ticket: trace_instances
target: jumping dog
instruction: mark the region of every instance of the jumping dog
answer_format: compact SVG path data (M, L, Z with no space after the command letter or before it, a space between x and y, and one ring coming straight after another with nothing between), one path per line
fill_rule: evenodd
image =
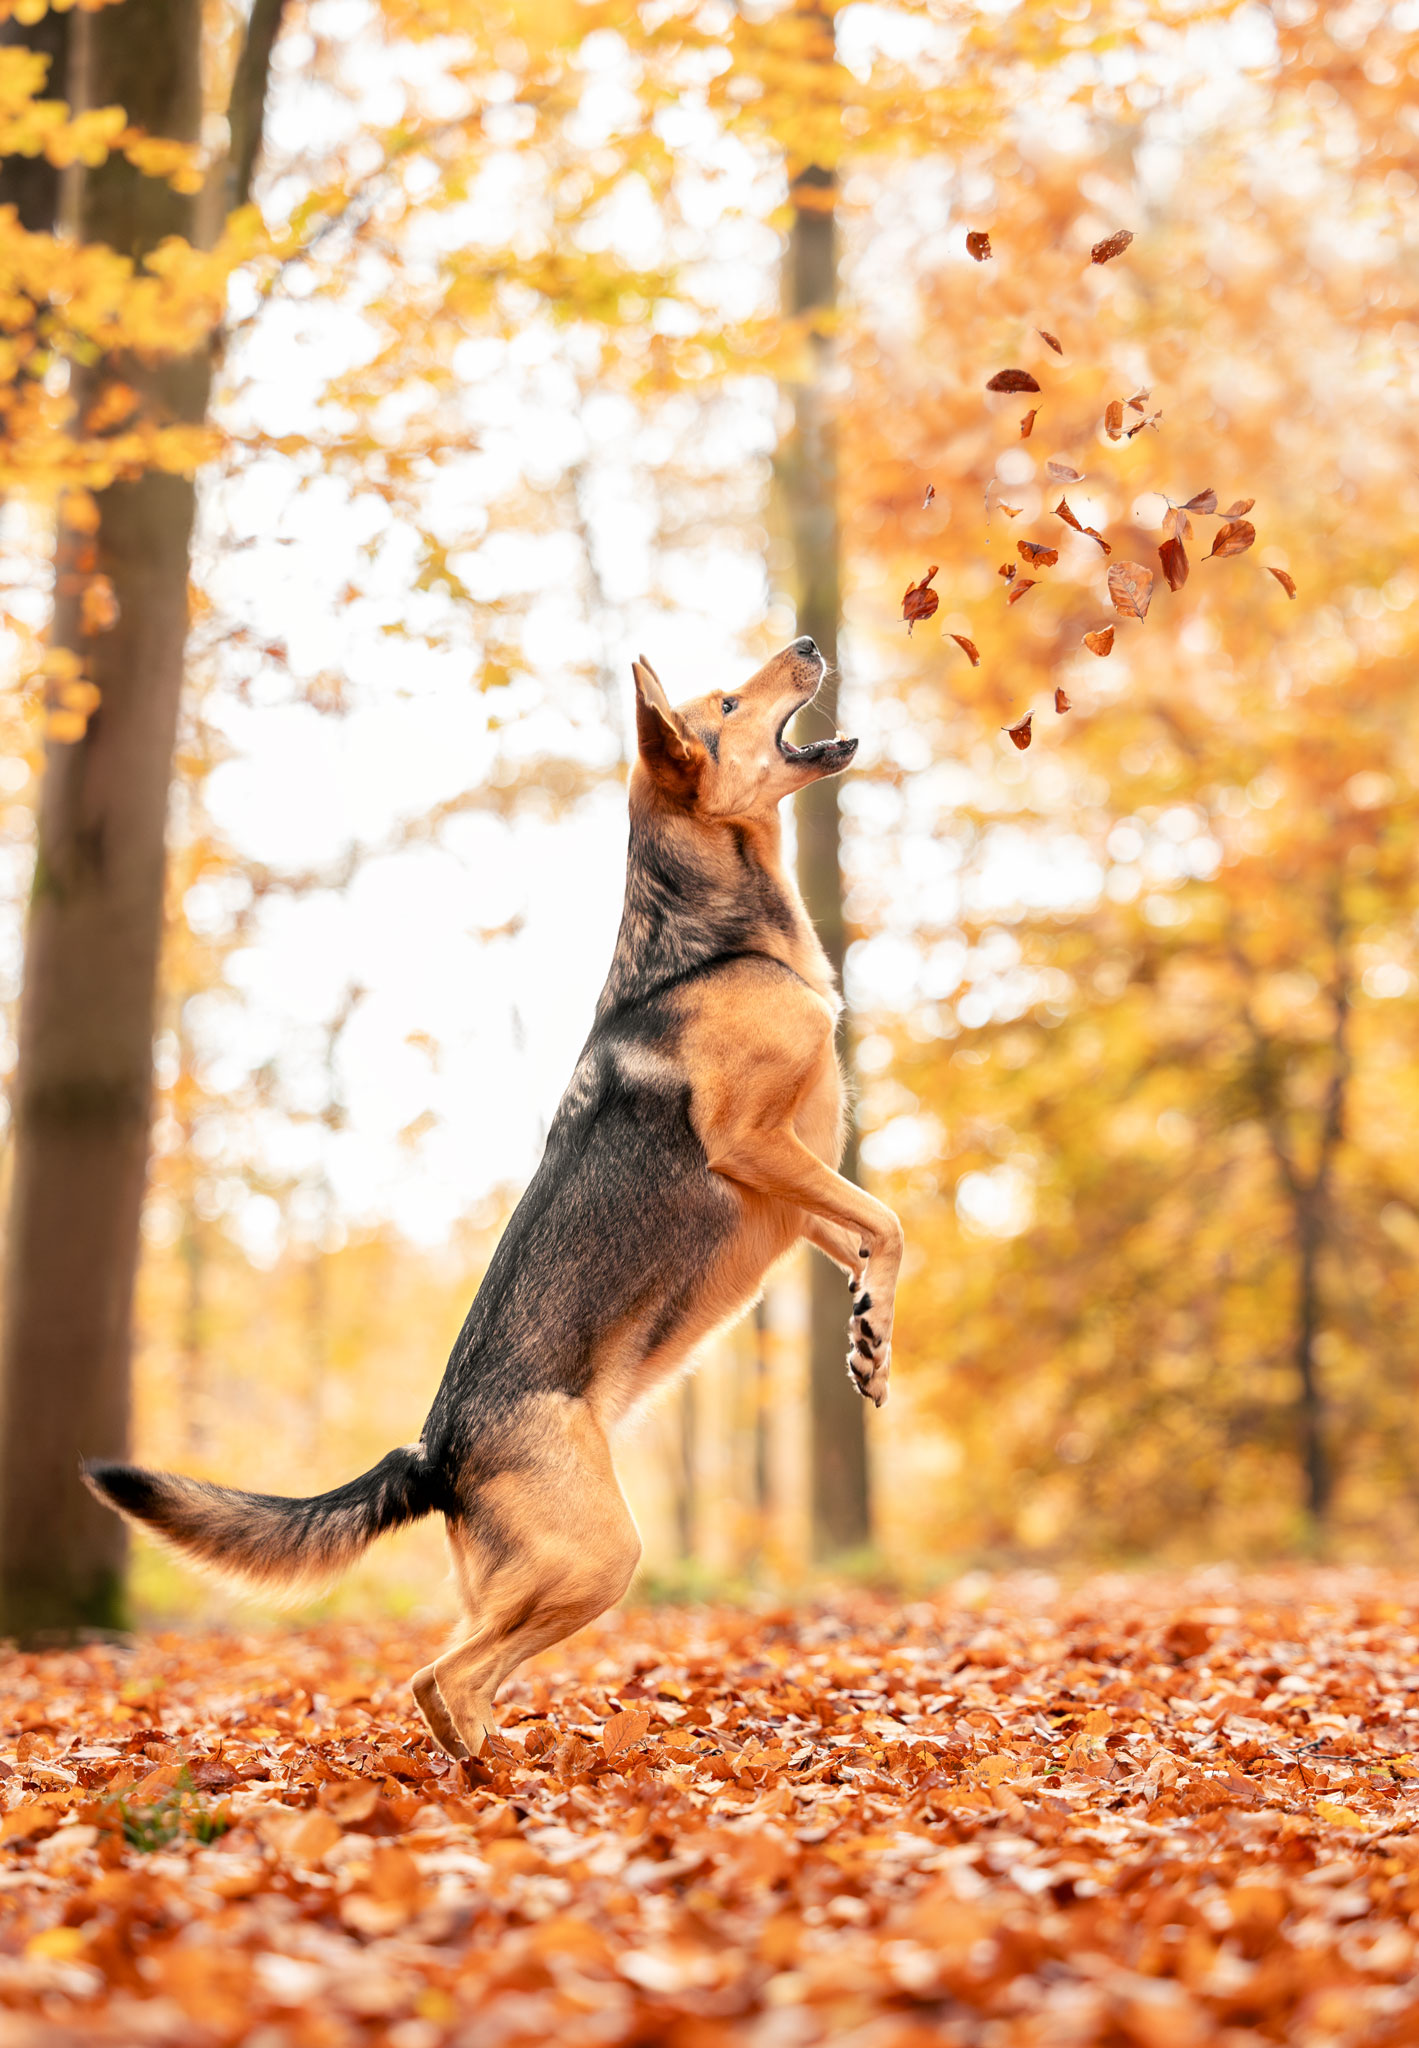
M629 782L630 838L623 921L591 1031L548 1134L544 1155L496 1250L461 1331L419 1442L391 1451L368 1473L316 1498L257 1495L121 1464L90 1462L84 1475L96 1495L200 1564L248 1583L280 1587L332 1577L380 1534L436 1511L443 1513L466 1623L455 1646L413 1677L413 1694L437 1742L454 1758L475 1756L495 1731L493 1696L518 1664L581 1627L624 1595L640 1558L640 1541L611 1463L610 1433L707 1335L744 1311L776 1261L804 1237L847 1273L852 1293L848 1371L878 1408L886 1398L902 1230L892 1211L837 1173L844 1133L844 1090L834 1042L839 1003L830 966L782 860L779 803L798 788L848 768L858 741L840 736L795 747L784 738L790 719L815 697L825 666L812 639L798 638L731 694L712 693L674 709L646 661L633 665L639 754Z

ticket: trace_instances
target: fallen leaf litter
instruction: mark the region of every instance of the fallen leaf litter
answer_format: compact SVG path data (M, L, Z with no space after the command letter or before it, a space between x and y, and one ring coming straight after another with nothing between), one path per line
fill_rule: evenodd
M1318 1571L1129 1581L1119 1573L1064 1593L1042 1575L970 1580L930 1602L861 1595L804 1607L663 1609L613 1616L528 1668L506 1691L501 1752L467 1770L432 1749L400 1677L440 1646L433 1630L335 1626L283 1636L151 1637L137 1645L9 1657L0 1681L5 1713L0 1994L15 2048L75 2048L88 2041L222 2048L256 2038L347 2047L556 2041L568 2048L778 2041L767 2017L793 2008L795 2045L873 2026L873 2042L994 2044L1410 2040L1418 2018L1419 1584L1373 1572Z

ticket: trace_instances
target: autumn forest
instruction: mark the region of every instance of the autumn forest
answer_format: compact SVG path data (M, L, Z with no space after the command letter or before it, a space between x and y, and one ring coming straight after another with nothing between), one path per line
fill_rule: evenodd
M1419 1222L1419 14L1410 0L891 0L0 0L0 999L4 999L0 1339L0 1852L21 1918L0 1941L0 2048L62 2048L73 2039L328 2048L577 2040L1114 2043L1411 2038L1410 1681L1419 1591ZM80 1458L121 1458L286 1496L336 1487L415 1435L588 1031L620 916L638 655L677 701L729 689L801 633L829 664L796 737L861 736L855 765L795 797L788 859L846 1000L838 1043L852 1105L843 1171L902 1218L891 1402L878 1414L848 1380L842 1275L803 1245L617 1449L644 1554L628 1606L509 1682L505 1740L470 1762L440 1752L403 1687L455 1613L436 1514L294 1608L199 1578L84 1491Z

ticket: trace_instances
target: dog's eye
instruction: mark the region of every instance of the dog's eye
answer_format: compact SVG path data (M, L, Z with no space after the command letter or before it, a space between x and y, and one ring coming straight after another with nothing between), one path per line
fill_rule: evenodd
M726 716L730 715L738 706L738 700L732 697L725 697L722 701L721 709L723 714Z

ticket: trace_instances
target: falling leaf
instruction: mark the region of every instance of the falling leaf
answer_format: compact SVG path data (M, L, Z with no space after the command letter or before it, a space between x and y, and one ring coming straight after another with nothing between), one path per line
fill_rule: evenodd
M1108 656L1111 652L1114 644L1115 630L1112 625L1088 632L1083 637L1083 644L1095 655L1101 658Z
M1104 417L1105 430L1110 440L1117 440L1121 436L1124 413L1123 401L1113 400L1108 404Z
M1020 421L1020 438L1029 438L1032 433L1035 421L1038 415L1038 407L1028 412Z
M1056 713L1061 715L1068 712L1071 708L1071 701L1063 688L1057 686L1054 693L1054 706Z
M1028 564L1039 567L1052 567L1058 562L1058 551L1042 544L1022 540L1017 545L1017 551Z
M1297 593L1297 587L1294 580L1287 571L1268 565L1268 571L1278 582L1286 592L1289 598L1295 600Z
M1022 508L1009 506L1002 502L998 505L997 509L1007 516L1013 519L1020 516Z
M966 238L966 246L969 254L978 262L983 262L993 257L989 233L984 231L968 231Z
M926 574L919 583L909 585L902 599L903 618L908 622L909 634L916 621L933 616L939 605L939 595L928 587L938 572L938 565L931 565Z
M1012 606L1022 598L1031 588L1035 587L1035 579L1020 577L1013 582L1006 599L1007 606Z
M1013 581L1018 573L1016 564L1008 561L999 566L997 573L1008 582Z
M1154 573L1144 566L1128 562L1120 562L1111 566L1108 572L1108 588L1114 606L1124 616L1145 620L1151 600Z
M1186 512L1200 514L1213 514L1217 507L1217 494L1214 488L1209 487L1195 495L1181 505L1180 509Z
M1232 557L1248 550L1254 543L1256 535L1254 526L1244 518L1226 522L1219 528L1215 537L1213 547L1207 559Z
M1133 231L1119 230L1093 245L1091 252L1091 261L1095 264L1103 264L1112 260L1124 252L1134 239Z
M1166 514L1163 522L1162 531L1163 538L1176 538L1184 542L1191 537L1191 522L1186 512L1179 507L1172 507Z
M1015 368L1009 368L996 373L988 382L985 388L989 391L1004 392L1038 392L1041 388L1035 378L1026 370Z
M1248 498L1237 501L1220 515L1226 520L1238 519L1251 510L1257 501L1253 498Z
M1030 746L1032 735L1032 711L1013 725L1003 728L1017 749L1024 751Z
M1180 590L1187 580L1190 566L1183 541L1178 537L1164 539L1158 550L1163 572L1172 593Z
M1050 477L1057 481L1070 483L1084 480L1084 474L1066 462L1055 458L1049 458L1046 463L1046 470Z
M1111 546L1096 529L1082 525L1067 504L1067 500L1062 498L1059 505L1055 509L1055 515L1061 518L1074 530L1096 541L1106 555L1111 553Z
M1043 329L1037 329L1037 333L1055 353L1062 355L1063 351L1061 343L1055 335Z
M972 667L978 667L980 663L980 657L979 652L974 642L963 635L952 633L950 636L967 656Z
M1140 412L1145 411L1146 403L1151 394L1149 390L1144 388L1132 395L1128 402L1129 407Z
M929 483L926 488L922 509L929 507L936 497L936 493L934 485Z
M1126 438L1131 439L1139 433L1149 427L1155 427L1162 416L1161 410L1146 416L1126 430Z

